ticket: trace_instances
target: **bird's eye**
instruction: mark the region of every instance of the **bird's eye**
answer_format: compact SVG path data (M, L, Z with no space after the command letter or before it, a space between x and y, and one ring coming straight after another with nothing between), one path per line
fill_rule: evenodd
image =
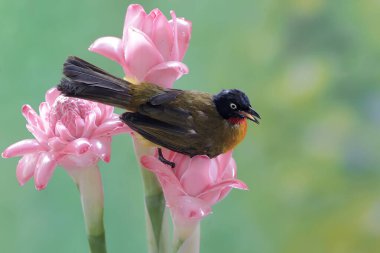
M230 103L230 108L234 110L236 110L237 109L237 105L234 103Z

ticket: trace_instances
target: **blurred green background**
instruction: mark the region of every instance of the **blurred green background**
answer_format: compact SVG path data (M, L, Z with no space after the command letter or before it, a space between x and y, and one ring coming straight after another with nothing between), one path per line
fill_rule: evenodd
M216 92L223 88L240 88L246 92L263 119L259 127L251 125L247 138L235 151L240 178L250 186L250 192L234 191L225 200L214 207L214 213L202 221L201 252L284 253L371 253L380 251L380 2L376 0L296 0L196 1L138 1L149 11L157 6L168 16L171 9L193 22L192 40L184 62L190 67L190 74L176 82L177 88ZM47 89L57 84L61 76L61 65L68 55L80 56L122 77L122 70L116 63L86 50L96 38L107 35L121 36L125 12L129 1L72 0L60 1L10 1L0 0L0 97L1 105L0 150L19 140L32 137L25 128L25 121L20 112L22 104L27 103L37 109ZM37 193L32 181L20 188L15 178L15 169L18 159L0 159L0 252L87 252L88 248L77 189L63 169L57 169L46 190ZM105 188L105 220L109 252L146 252L142 186L130 139L127 135L114 138L111 164L101 164Z

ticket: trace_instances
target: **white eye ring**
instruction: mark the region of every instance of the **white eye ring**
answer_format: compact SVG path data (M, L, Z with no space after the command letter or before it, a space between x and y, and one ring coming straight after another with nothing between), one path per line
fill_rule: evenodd
M234 103L230 103L230 108L234 110L237 109L237 105Z

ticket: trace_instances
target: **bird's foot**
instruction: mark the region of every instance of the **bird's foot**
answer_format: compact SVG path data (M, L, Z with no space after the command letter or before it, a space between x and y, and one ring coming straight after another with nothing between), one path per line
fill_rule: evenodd
M165 158L162 153L162 152L161 148L158 148L158 159L163 163L167 165L171 166L171 168L175 168L175 163L173 162L171 162L166 159Z

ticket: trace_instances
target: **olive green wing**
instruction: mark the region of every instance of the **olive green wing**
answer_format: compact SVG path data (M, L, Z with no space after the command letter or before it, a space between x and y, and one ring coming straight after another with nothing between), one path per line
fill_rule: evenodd
M147 116L140 113L136 113L126 112L121 116L121 120L129 126L130 128L138 133L148 140L160 146L164 147L173 151L188 155L193 156L201 154L205 154L203 148L204 146L198 142L202 139L200 135L193 129L176 124L173 124L155 119Z
M139 106L137 112L132 113L128 112L121 115L121 120L127 124L132 129L148 140L154 143L171 150L191 156L207 154L212 145L209 136L202 135L203 131L199 131L199 122L195 122L192 112L188 108L194 106L186 95L184 90L167 90L153 97L146 103Z
M185 91L177 90L169 90L157 95L153 97L146 103L139 106L137 112L148 117L177 126L189 129L194 128L194 124L192 115L190 111L182 108L177 105L182 104L180 95Z

